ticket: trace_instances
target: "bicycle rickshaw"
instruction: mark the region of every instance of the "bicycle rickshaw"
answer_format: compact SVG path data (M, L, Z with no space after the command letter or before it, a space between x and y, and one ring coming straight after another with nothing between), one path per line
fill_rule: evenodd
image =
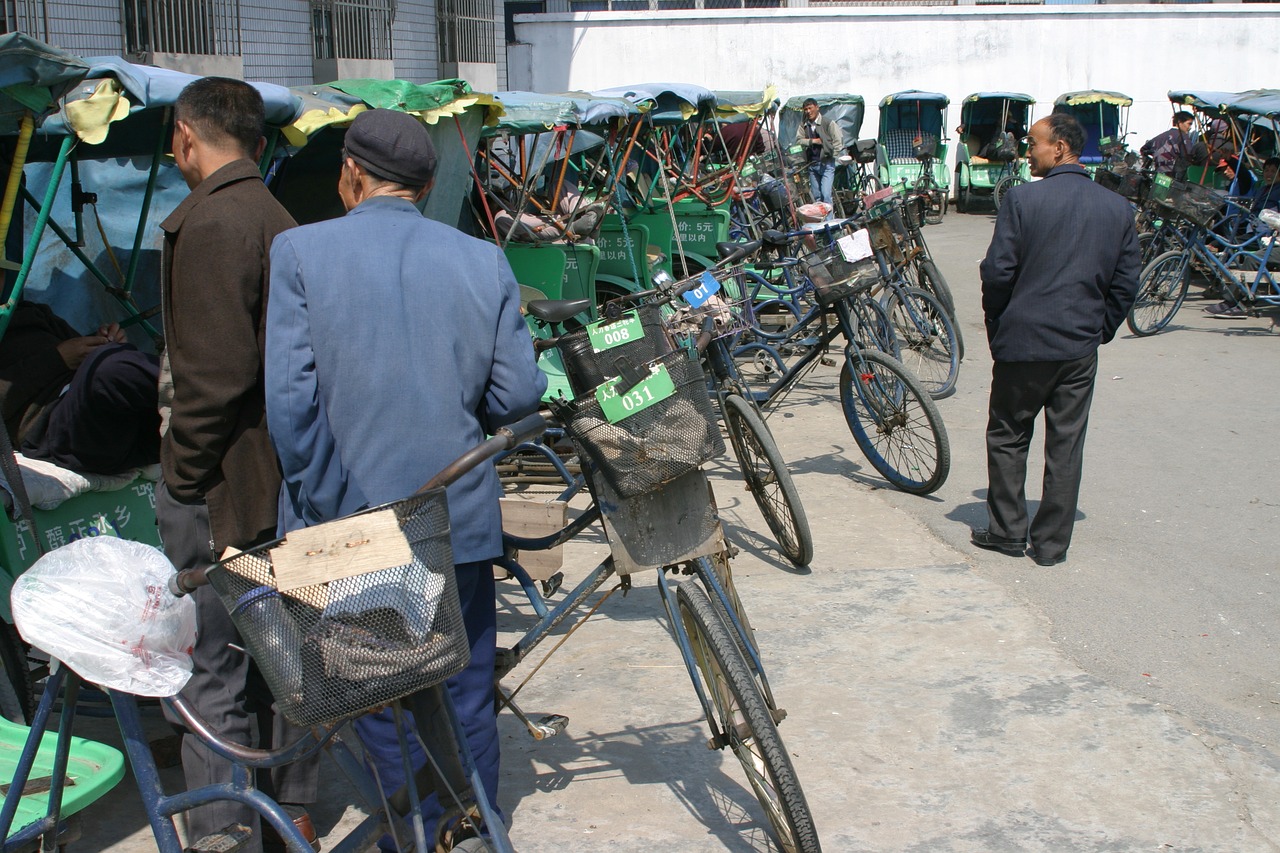
M1129 328L1139 336L1153 335L1165 329L1184 302L1193 276L1199 273L1231 303L1239 307L1238 316L1256 316L1280 307L1280 257L1274 251L1280 224L1280 212L1273 209L1251 210L1249 200L1189 181L1178 181L1162 175L1156 177L1150 193L1165 218L1151 240L1166 250L1148 263L1141 273L1138 296L1128 318ZM1217 109L1227 118L1235 137L1245 143L1239 154L1243 170L1280 150L1280 91L1259 90L1223 98Z
M1004 193L1011 187L1030 179L1030 172L1025 160L1025 138L1032 122L1033 98L1024 94L1004 92L982 92L968 95L962 103L956 170L956 207L962 212L970 212L977 197L990 197L997 211Z
M950 177L946 164L949 138L945 127L949 98L944 94L909 90L885 96L879 106L878 154L880 183L887 188L892 187L905 195L912 193L924 196L927 201L927 222L936 223L944 216L948 205Z
M1096 90L1063 93L1054 101L1054 112L1067 112L1079 121L1085 132L1085 143L1079 161L1092 176L1099 165L1122 161L1126 148L1125 139L1128 135L1129 110L1133 101L1129 96L1116 92Z
M1234 134L1236 129L1227 118L1226 108L1241 98L1243 94L1208 90L1170 90L1167 95L1173 110L1185 109L1191 112L1195 118L1192 134L1191 156L1186 164L1186 180L1205 186L1225 190L1227 182L1224 175L1215 168L1220 160L1235 153L1247 144Z
M822 114L836 122L842 133L848 161L837 162L833 193L835 216L842 218L850 217L861 209L861 197L883 188L876 168L878 145L874 140L861 140L860 134L865 114L865 102L862 96L850 94L816 94L790 98L783 107L780 118L780 138L790 145L794 140L803 117L802 103L809 98L816 100ZM791 152L793 158L805 152Z

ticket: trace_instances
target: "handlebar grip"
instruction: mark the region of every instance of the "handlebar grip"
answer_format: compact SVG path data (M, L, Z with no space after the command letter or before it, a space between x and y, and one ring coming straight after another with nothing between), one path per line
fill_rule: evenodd
M181 598L188 594L194 593L197 588L208 584L207 573L207 567L193 569L181 570L170 577L168 586L171 593L176 597Z
M547 416L540 412L535 412L515 423L498 429L498 433L506 438L508 448L514 447L519 444L535 439L542 435L549 426Z

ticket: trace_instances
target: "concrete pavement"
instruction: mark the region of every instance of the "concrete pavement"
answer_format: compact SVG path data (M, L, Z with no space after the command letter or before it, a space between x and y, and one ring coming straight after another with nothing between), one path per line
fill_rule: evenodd
M822 367L769 420L793 469L815 535L816 557L808 570L798 571L781 561L756 531L766 529L728 461L711 467L723 520L741 553L733 564L779 702L790 714L779 730L795 763L826 851L1264 851L1280 849L1280 763L1269 748L1219 728L1203 728L1139 692L1115 687L1079 667L1051 638L1048 620L1007 585L972 570L985 556L943 540L907 510L863 460L834 401L835 369ZM638 576L629 596L614 595L530 682L520 701L529 714L563 713L572 721L565 735L534 743L510 714L503 717L503 802L518 850L529 853L575 849L643 853L651 851L770 851L761 815L733 756L708 752L698 704L668 630L651 577ZM128 779L86 815L82 849L134 853L155 849ZM321 829L336 836L357 817L329 763L322 802L313 811ZM594 562L602 546L575 542L566 556L568 581ZM515 630L522 622L514 592L505 594L504 626ZM987 372L965 364L960 383L986 388ZM1027 560L1007 571L1042 572ZM110 742L111 727L98 723L96 733ZM176 787L182 774L170 769L165 780ZM511 687L529 670L525 666L506 681ZM972 482L958 492L967 496L984 484Z

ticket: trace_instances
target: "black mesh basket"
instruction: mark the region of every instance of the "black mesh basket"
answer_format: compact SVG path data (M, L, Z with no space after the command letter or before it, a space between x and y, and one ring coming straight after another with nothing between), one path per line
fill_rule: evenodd
M631 366L652 361L672 351L673 347L664 327L659 305L647 304L636 307L643 331L643 337L596 353L587 331L583 330L561 335L557 344L567 376L576 397L590 392L606 380L620 375L622 365Z
M459 605L451 553L449 517L443 488L359 513L392 512L413 557L408 563L295 589L278 590L271 553L287 543L287 537L229 558L211 568L208 576L272 692L280 711L294 724L305 727L342 720L441 682L462 670L469 662L469 648Z
M852 295L878 278L879 268L874 256L854 262L847 261L838 245L833 244L808 253L801 258L806 272L814 287L817 300L824 305L830 305Z
M709 400L706 379L700 365L681 350L664 355L653 363L666 366L674 385L674 394L615 423L610 423L594 395L584 397L566 406L559 414L580 452L589 457L613 490L623 497L633 497L648 493L724 453L725 447Z
M1217 218L1226 198L1212 189L1199 184L1173 179L1166 181L1160 180L1154 181L1151 188L1151 197L1197 225L1206 228L1210 227Z
M1095 182L1112 191L1132 201L1140 203L1145 200L1150 191L1151 185L1151 178L1138 170L1117 171L1105 169L1100 167L1095 172L1094 176Z

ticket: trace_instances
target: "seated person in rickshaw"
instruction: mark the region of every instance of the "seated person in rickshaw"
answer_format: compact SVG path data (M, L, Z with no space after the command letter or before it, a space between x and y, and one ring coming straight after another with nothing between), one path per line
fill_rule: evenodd
M1265 224L1257 221L1258 215L1267 210L1280 211L1280 157L1274 156L1268 158L1264 163L1261 179L1254 182L1253 188L1247 197L1247 204L1252 215L1248 227L1250 231L1265 234L1273 230ZM1241 318L1247 316L1247 311L1241 304L1228 300L1205 308L1204 313L1209 316L1221 319ZM1247 174L1247 170L1243 170L1240 174ZM1273 261L1267 265L1272 267Z
M44 460L82 473L115 474L159 461L158 357L136 350L116 323L103 325L92 334L83 337L45 304L22 300L16 304L9 326L0 342L0 405L8 434L14 448L30 458Z

